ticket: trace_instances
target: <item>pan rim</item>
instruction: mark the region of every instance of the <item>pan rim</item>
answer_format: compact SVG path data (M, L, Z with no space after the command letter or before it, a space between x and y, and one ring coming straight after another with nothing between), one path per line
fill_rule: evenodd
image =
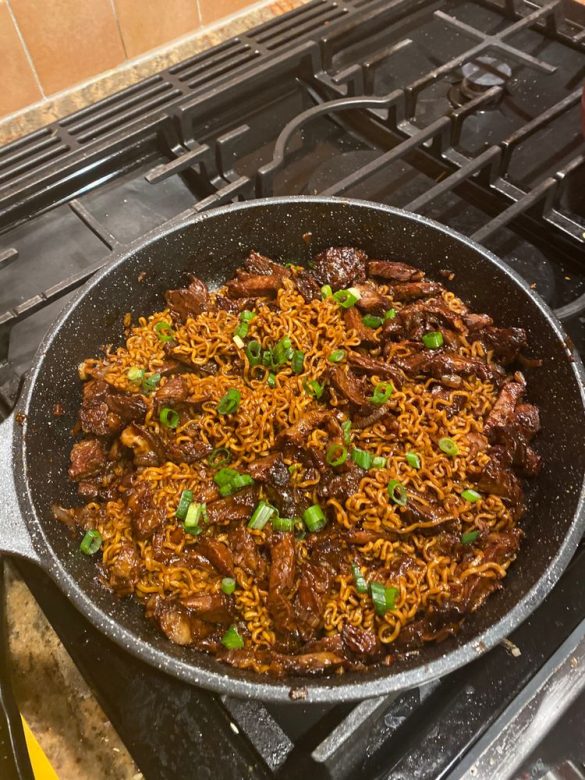
M37 514L25 468L27 463L22 432L17 427L13 449L13 467L21 511L37 552L47 572L79 611L105 635L139 659L184 681L216 692L269 701L290 701L290 689L307 689L302 702L352 701L392 693L419 685L447 674L475 659L496 645L530 614L556 583L573 555L585 526L585 475L571 526L554 557L531 589L498 620L480 634L438 658L407 670L371 676L345 683L330 684L330 678L291 677L284 680L257 675L257 679L233 678L230 667L219 664L221 671L210 670L172 656L120 624L92 602L55 556ZM109 262L84 285L64 308L41 342L16 410L26 414L33 397L37 377L42 370L45 356L55 337L66 324L69 317L91 289L140 250L193 224L204 222L228 212L299 203L314 203L372 210L398 217L409 223L423 224L470 248L509 277L542 313L557 339L563 342L572 360L572 370L585 407L585 370L579 355L572 348L563 327L549 307L519 275L489 250L450 228L426 217L397 208L365 200L322 196L283 196L225 205L165 224L133 242L114 251Z

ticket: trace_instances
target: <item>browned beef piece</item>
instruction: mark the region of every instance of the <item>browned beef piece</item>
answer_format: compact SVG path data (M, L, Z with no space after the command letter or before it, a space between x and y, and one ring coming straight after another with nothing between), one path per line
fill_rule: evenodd
M415 523L418 527L419 533L426 534L433 534L451 530L455 524L455 520L453 516L445 511L442 506L431 500L429 496L423 496L411 488L407 488L408 502L405 507L401 508L400 513L404 523L410 525Z
M191 280L188 287L174 290L169 290L165 292L165 299L174 321L184 323L189 317L193 317L208 309L209 295L206 284L195 276L191 276Z
M352 418L352 427L359 430L369 427L380 421L383 421L387 430L396 430L396 421L392 414L389 402L379 407L376 407L364 415L354 415Z
M118 415L124 424L134 421L142 420L146 413L146 404L140 395L118 393L112 390L108 395L106 401L110 411Z
M255 480L263 484L268 499L278 510L282 517L290 517L299 516L309 506L309 502L299 490L291 486L290 474L284 462L280 453L275 453L250 464L249 473Z
M218 309L231 313L236 314L240 311L240 302L236 300L233 300L223 295L218 294L215 299L215 303Z
M324 475L317 487L318 495L324 498L333 497L342 504L351 496L358 492L360 482L364 475L364 471L356 465L352 463L348 465L348 470L344 473L339 474L331 471Z
M374 375L386 380L391 380L395 388L400 389L404 380L404 376L401 370L395 366L388 363L383 360L371 357L367 354L351 351L347 355L347 361L349 365L354 372L359 374Z
M513 506L520 506L522 499L522 489L519 480L511 469L510 456L503 445L494 445L488 452L490 460L478 478L477 483L478 490L482 492L497 495L509 500Z
M283 461L282 454L278 452L264 457L252 462L248 467L248 473L257 481L263 483L267 481L273 481L277 484L287 484L290 476L287 468Z
M326 568L317 566L311 563L305 563L302 569L298 583L298 589L294 604L294 609L300 635L304 641L314 638L318 630L323 626L323 613L331 582L331 574Z
M529 441L540 431L540 418L538 406L526 403L516 405L513 416L513 424L517 431Z
M230 650L220 647L217 653L218 658L228 664L241 669L249 669L260 663L268 665L268 673L274 676L281 676L292 673L305 674L319 674L332 670L344 664L345 659L335 653L326 651L293 655L288 655L266 650L259 650L255 648L245 648L238 650Z
M289 443L301 447L305 444L308 437L313 430L326 423L328 427L337 424L330 411L317 409L306 412L299 420L299 421L282 432L279 436L276 443L279 448Z
M494 429L491 434L492 441L504 449L507 462L515 466L526 477L536 476L539 472L541 467L541 458L528 444L539 429L539 417L537 408L529 404L519 404L514 411L509 423Z
M164 406L174 406L179 403L183 402L187 399L189 392L189 387L185 378L179 375L172 377L166 381L164 385L160 386L154 394L155 401L158 409Z
M485 344L487 348L493 350L494 356L496 360L504 365L508 365L516 359L522 349L528 346L526 331L524 329L515 327L507 328L502 328L487 326L475 337L480 339Z
M285 533L276 538L271 545L271 565L269 579L268 606L277 633L296 633L296 622L291 598L295 582L295 547L294 538L291 533Z
M363 282L365 283L353 285L360 292L360 297L355 305L361 310L368 313L380 316L384 314L387 310L391 308L391 301L387 296L383 295L375 284L370 281Z
M68 472L71 479L78 481L83 480L100 473L106 465L107 459L104 443L96 438L87 438L74 444L70 456L71 465Z
M522 375L517 373L516 376L520 381L509 381L504 384L500 391L500 393L484 424L484 431L488 437L492 437L495 430L504 426L510 422L513 416L516 405L526 390L526 384Z
M351 307L343 312L343 317L347 329L355 331L359 338L361 343L372 345L379 343L375 330L364 324L362 317L356 307Z
M411 266L401 262L392 261L370 260L367 267L368 275L384 279L393 282L416 282L421 280L425 276L424 272Z
M256 275L274 275L282 277L290 276L288 269L255 251L252 251L243 263L246 272Z
M305 540L308 552L308 558L310 562L320 568L324 567L328 569L332 575L337 574L342 568L347 559L348 549L344 534L345 529L341 532L336 523L332 523L325 529L321 532L316 534L309 534Z
M92 380L85 383L83 387L83 399L80 410L81 429L86 433L92 433L99 436L113 435L119 431L125 423L143 418L146 412L146 406L141 396L124 394L118 392L104 381L98 380Z
M375 630L347 624L343 628L341 634L341 638L346 648L355 655L371 662L381 654L383 649Z
M200 536L198 542L197 547L197 551L209 561L219 573L228 576L232 576L234 572L234 562L232 553L228 546L222 542L210 536Z
M467 329L460 315L451 310L442 298L434 298L424 301L420 301L404 306L394 319L387 320L383 327L381 338L420 339L424 333L446 327L457 333L465 333Z
M409 376L429 375L439 379L446 375L475 376L484 381L494 381L502 375L497 367L490 365L477 358L466 358L454 352L434 352L426 350L403 357L396 357L394 363Z
M261 581L265 579L267 574L267 567L266 562L254 540L253 536L249 532L244 526L238 526L229 534L229 546L232 551L235 564L240 567L246 572L253 575Z
M217 623L223 625L229 624L232 620L233 616L229 601L223 593L198 593L181 599L181 603L199 618L211 623Z
M283 668L284 673L311 674L322 673L343 665L345 661L343 657L332 652L323 651L321 652L305 653L297 655L279 655L278 660Z
M397 284L392 287L391 295L394 300L407 302L417 300L423 298L428 298L440 295L445 289L440 283L429 281L420 281L418 282L409 282L401 284Z
M295 276L294 280L298 290L301 295L307 303L316 300L321 300L322 295L320 285L312 274L306 270L302 270Z
M204 364L196 363L192 361L191 356L175 351L175 344L167 343L162 347L171 360L166 362L178 363L180 367L178 370L170 373L196 373L205 376L217 374L219 368L216 362L212 360ZM157 371L164 375L162 368ZM192 403L196 406L200 401Z
M185 463L189 464L197 462L208 456L212 452L213 448L202 440L193 441L192 439L179 442L170 441L164 443L165 455L165 459L175 463ZM193 437L195 434L193 427L190 432Z
M351 406L365 414L371 411L373 407L366 394L367 389L362 380L359 380L351 370L347 369L340 365L334 365L329 370L329 380L338 393L348 401Z
M123 430L120 436L121 443L133 451L134 457L134 464L138 466L152 466L161 465L168 461L176 463L194 463L204 458L212 451L212 447L200 439L194 441L188 440L177 442L173 440L165 440L154 432L143 426L132 424ZM195 433L192 428L191 435Z
M482 434L472 431L471 431L465 436L469 449L469 457L473 459L478 453L483 452L488 449L489 445L487 437Z
M354 284L365 281L367 255L362 250L350 247L331 247L318 254L314 259L313 275L321 285L329 284L334 291L350 287Z
M276 293L283 285L283 277L278 275L257 275L244 272L239 272L237 277L226 284L227 292L230 298L239 298L274 297Z
M185 608L175 604L167 604L161 600L154 611L154 616L164 634L174 643L181 645L199 644L199 641L208 637L215 631L213 625L189 614Z
M150 485L144 483L140 483L136 486L131 488L128 493L127 502L127 509L130 516L131 524L135 535L138 540L145 540L150 538L155 530L161 526L165 520L165 512L155 504L154 499Z
M430 393L432 397L445 401L445 405L441 405L441 408L445 411L448 418L450 419L462 409L464 402L464 397L460 395L454 395L452 389L441 384L431 386Z
M493 319L487 314L479 313L465 312L462 316L464 322L471 334L475 337L478 331L490 326L493 324Z
M133 542L123 539L120 543L115 560L107 567L108 580L110 585L118 595L124 596L132 593L140 575L142 565L136 546Z
M258 490L257 486L251 486L238 491L234 495L227 497L218 499L207 504L207 511L210 524L225 525L235 521L247 520L251 515L258 501Z

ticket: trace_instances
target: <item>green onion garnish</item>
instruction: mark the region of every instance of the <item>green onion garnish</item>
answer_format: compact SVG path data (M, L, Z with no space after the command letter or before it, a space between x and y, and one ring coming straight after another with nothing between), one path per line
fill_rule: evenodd
M439 439L438 444L440 450L450 457L453 457L459 453L459 449L456 443L451 439L447 437L442 437L444 438Z
M327 523L326 517L320 505L318 504L314 504L303 513L303 519L308 530L312 532L317 532L323 529Z
M274 530L280 532L291 532L294 527L294 519L288 518L282 518L277 514L272 516L271 522Z
M374 581L370 583L370 591L375 610L378 615L382 616L389 610L394 609L396 598L399 592L398 588L392 587L387 587L380 583Z
M254 480L250 475L244 474L237 474L230 483L219 488L220 495L224 497L232 495L236 491L254 484Z
M384 314L384 321L391 319L394 319L396 316L396 310L393 308L389 308Z
M271 372L270 372L267 377L267 383L270 388L275 388L276 386L276 379L275 375Z
M443 336L440 331L432 331L423 335L422 339L423 343L427 348L432 349L436 349L442 346L444 342Z
M249 328L248 322L242 321L235 330L233 336L243 340L247 336Z
M366 581L361 570L357 564L353 563L352 566L352 571L355 583L355 586L358 593L367 593L368 589L368 586Z
M145 378L142 383L142 390L146 393L154 391L157 387L159 383L161 378L161 374L155 373L150 376Z
M272 351L272 363L273 367L278 367L282 365L290 359L292 355L291 340L289 337L283 337L276 345Z
M330 285L326 284L321 287L321 291L322 299L325 299L330 297L334 294Z
M245 353L251 368L261 363L261 345L258 341L254 340L249 342L245 348Z
M224 447L220 447L213 450L208 457L207 462L212 468L216 468L226 466L230 463L232 458L231 453L228 449Z
M400 506L405 506L408 500L406 488L397 480L393 479L388 482L387 491L390 498L394 503Z
M144 369L136 367L131 367L127 373L127 377L129 381L137 383L143 381L145 373Z
M193 498L193 494L191 490L183 490L175 513L176 517L181 520L185 519L188 510Z
M239 391L234 388L230 388L222 398L217 406L217 412L220 414L230 414L236 412L239 406L241 395Z
M351 420L348 419L343 422L341 426L342 428L344 439L345 444L348 445L351 443Z
M461 537L461 543L466 545L472 543L479 537L480 533L478 530L476 530L464 533Z
M355 288L345 289L339 290L333 294L333 298L344 308L349 308L355 305L355 303L359 300L360 296L358 292Z
M383 318L375 315L367 314L362 318L364 325L371 328L376 329L380 327L383 324L384 320Z
M233 594L236 588L236 580L230 577L224 577L221 582L221 591L227 595Z
M420 469L421 467L420 457L416 453L408 451L405 455L406 461L411 467L416 469Z
M369 470L372 466L373 458L372 454L364 450L357 448L353 448L351 453L351 457L354 462L361 468L365 470Z
M190 532L196 527L199 526L199 523L206 513L206 503L191 502L189 506L183 523L183 527L185 531Z
M320 399L322 395L325 387L315 380L310 380L304 384L306 391L316 399Z
M102 537L99 531L95 529L90 529L85 534L80 544L80 549L83 554L88 555L93 555L99 550L102 544Z
M303 371L305 355L303 351L299 350L294 350L291 361L291 365L293 373L299 374Z
M180 417L177 411L169 407L163 407L160 411L159 415L159 419L162 425L168 428L173 429L177 427L180 421Z
M374 456L372 460L372 468L383 468L386 466L387 460L385 457L381 456Z
M232 482L235 477L239 475L239 472L234 469L225 467L227 468L221 468L214 476L214 480L216 484L220 487L228 484Z
M238 631L236 626L232 625L224 634L221 640L222 643L226 648L231 650L236 649L242 649L244 646L244 641Z
M272 350L264 350L262 353L262 363L267 367L272 367L273 363L273 359Z
M330 445L326 453L326 460L328 464L334 467L341 465L347 460L348 454L347 449L343 445L334 443L335 444Z
M155 325L154 329L158 337L161 342L171 342L174 338L174 333L171 326L168 322L162 321Z
M267 502L263 500L261 500L256 507L248 523L248 527L252 529L259 530L263 529L266 524L277 512L275 508Z
M340 362L344 359L346 352L342 349L338 349L331 352L328 357L329 362L336 363Z
M248 310L244 310L240 313L239 317L241 322L245 322L247 323L251 322L254 318L256 316L254 312Z
M373 395L368 400L379 406L383 404L392 396L394 389L392 382L387 382L383 383L379 383L374 389Z
M473 503L477 502L481 497L479 493L474 490L469 488L461 492L461 496L464 500L468 502Z

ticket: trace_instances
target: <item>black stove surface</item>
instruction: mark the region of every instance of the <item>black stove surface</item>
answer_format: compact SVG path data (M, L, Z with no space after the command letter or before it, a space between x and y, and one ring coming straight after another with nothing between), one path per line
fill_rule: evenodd
M580 128L580 100L585 71L585 31L565 21L562 1L354 0L341 6L331 0L316 0L0 150L0 413L8 414L41 336L75 289L108 261L110 251L164 224L221 203L275 194L337 194L371 199L421 212L484 243L519 271L556 311L585 357L585 149ZM335 706L267 705L220 698L178 682L132 659L89 625L41 572L24 562L17 565L146 778L231 777L355 777L431 778L453 776L467 762L476 778L484 776L475 756L495 725L521 708L519 699L538 674L563 668L558 659L585 621L583 595L584 549L548 598L504 645L445 679L398 696ZM534 778L550 759L536 748L521 771ZM575 740L573 760L585 760Z

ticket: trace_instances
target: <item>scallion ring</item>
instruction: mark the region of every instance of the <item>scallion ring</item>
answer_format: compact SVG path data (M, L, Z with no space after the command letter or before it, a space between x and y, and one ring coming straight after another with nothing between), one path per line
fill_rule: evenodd
M298 374L302 373L304 367L305 353L300 350L294 350L292 356L291 361L291 365L293 373Z
M381 456L374 456L372 460L372 464L371 467L374 468L383 468L386 466L387 460L385 457Z
M139 383L143 381L145 374L145 370L137 367L131 367L127 373L127 377L129 381L135 383Z
M352 566L352 571L354 579L356 590L359 593L367 593L368 589L368 586L366 581L361 570L357 564L353 563Z
M472 543L477 540L480 534L479 530L470 531L465 533L461 536L461 544L467 545Z
M262 530L266 524L277 512L275 508L267 502L262 499L257 505L248 523L248 527L255 530Z
M326 284L321 287L321 291L322 299L324 300L332 296L334 294L330 285Z
M341 362L344 358L346 353L344 349L336 349L331 352L328 357L328 361L333 363L337 363Z
M288 337L284 337L276 344L272 351L272 363L273 367L277 367L281 366L291 358L292 354L291 339Z
M244 640L239 633L236 626L232 625L224 634L221 640L222 643L227 649L232 650L240 649L244 648Z
M225 447L221 447L213 450L208 457L207 462L213 468L218 468L226 466L231 462L232 456L230 451Z
M234 388L230 388L227 392L221 399L217 406L217 412L220 414L231 414L237 411L240 402L241 396L240 392Z
M443 345L444 341L442 333L439 331L432 331L423 335L422 338L423 344L429 349L435 349L439 348Z
M154 391L157 387L159 383L162 375L158 373L154 373L144 379L142 383L142 389L145 393L149 393Z
M314 504L303 513L303 520L308 530L312 532L317 532L323 529L327 523L327 519L320 505L318 504Z
M159 415L159 419L162 425L170 429L174 429L179 425L180 417L177 411L169 407L163 407L160 411Z
M452 439L447 437L442 437L444 438L439 439L438 444L440 450L450 457L454 457L459 453L459 449L456 443Z
M236 582L234 578L228 577L224 577L221 582L221 589L224 594L229 595L233 594L236 588Z
M282 518L277 514L272 516L271 522L273 530L279 532L291 532L294 527L294 519L288 518Z
M394 319L396 316L396 311L393 307L384 312L384 321L391 319Z
M348 446L351 442L351 427L352 425L351 420L348 419L343 422L341 426L342 428L344 439L344 443Z
M460 495L466 501L470 503L474 503L478 501L481 497L480 493L479 493L474 490L469 488L462 491Z
M233 334L234 338L245 339L248 334L249 326L247 321L241 321L235 330Z
M258 341L254 340L248 343L245 348L245 353L249 363L251 367L253 367L260 364L262 360L262 350L261 345Z
M276 386L276 378L274 374L275 373L269 372L267 378L267 383L270 388L274 389Z
M392 396L394 389L392 382L383 382L375 386L373 394L369 399L372 403L379 406L383 404Z
M324 390L324 386L314 379L304 383L305 390L316 399L320 399Z
M248 310L244 310L240 313L239 317L241 322L245 322L247 323L251 322L254 318L256 316L254 312Z
M387 587L381 583L375 581L370 583L370 591L375 610L378 615L382 616L388 611L394 609L396 598L399 592L398 588L392 587Z
M173 340L175 335L171 325L167 321L162 321L153 326L159 340L164 343L165 342L169 342Z
M368 327L375 329L379 328L383 324L384 320L382 317L370 314L366 314L362 319L363 323Z
M372 454L364 450L357 448L353 448L351 454L351 459L361 468L365 470L369 470L372 466L373 458Z
M355 305L355 304L359 299L359 294L356 295L356 291L353 289L343 289L339 290L333 294L333 298L339 303L342 308L349 308Z
M335 444L330 445L326 453L326 460L329 465L336 467L341 465L346 462L348 455L347 449L341 444L333 443Z
M95 529L90 529L85 534L80 544L80 549L83 554L88 555L93 555L99 550L102 544L102 537L99 531Z
M394 479L389 481L387 488L387 491L390 498L394 503L400 506L405 506L408 500L407 491L404 485L402 485L398 480Z
M183 490L180 497L179 502L177 506L175 514L178 519L183 520L185 519L188 510L193 498L193 494L191 490Z
M415 453L410 451L405 454L406 462L413 468L417 469L417 470L421 468L421 464L420 457Z

